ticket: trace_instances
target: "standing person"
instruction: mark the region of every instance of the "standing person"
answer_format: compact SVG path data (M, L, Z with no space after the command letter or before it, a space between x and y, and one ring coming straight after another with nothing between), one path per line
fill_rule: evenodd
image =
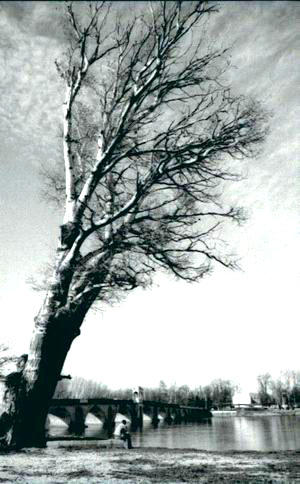
M124 443L124 447L130 449L132 449L132 442L131 437L127 424L126 420L122 420L121 424L117 427L115 434L115 436L119 437Z

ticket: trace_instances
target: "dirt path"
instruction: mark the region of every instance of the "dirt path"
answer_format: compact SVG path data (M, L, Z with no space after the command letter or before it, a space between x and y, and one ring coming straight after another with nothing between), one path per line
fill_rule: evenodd
M208 483L291 483L300 482L300 452L275 452L271 453L249 452L230 452L222 453L185 450L153 449L134 449L130 451L119 449L105 449L97 446L85 447L73 445L68 446L64 445L40 450L31 449L20 452L0 455L0 483L56 484L61 483L95 484L102 483L112 484L123 483L183 483L187 482Z

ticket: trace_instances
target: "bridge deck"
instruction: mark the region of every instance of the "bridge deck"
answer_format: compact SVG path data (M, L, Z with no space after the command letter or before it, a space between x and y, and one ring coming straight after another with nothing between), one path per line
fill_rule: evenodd
M131 405L136 402L130 399L122 399L100 398L94 398L90 399L52 399L51 406L69 406L78 405L82 406L99 405L118 405L127 404ZM198 407L182 405L174 403L169 403L161 401L159 403L158 401L144 400L141 404L146 407L148 406L157 407L165 407L177 409L181 409L203 411L208 409L202 407Z

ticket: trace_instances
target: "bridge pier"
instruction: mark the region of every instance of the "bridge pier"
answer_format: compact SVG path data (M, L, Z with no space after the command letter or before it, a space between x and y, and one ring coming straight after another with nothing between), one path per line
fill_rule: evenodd
M105 429L109 438L111 438L113 435L114 430L115 426L115 422L116 410L115 412L110 404L107 408L107 412L106 412L103 424L103 429Z
M152 412L152 417L151 422L154 427L157 427L159 422L158 411L158 410L157 406L154 406Z
M85 420L87 413L87 409L78 403L75 405L55 406L50 409L50 414L54 415L62 420L67 424L69 432L78 434L79 435L83 434L85 429Z
M181 410L181 411L183 415L183 418L182 416L184 423L186 423L188 422L188 412L184 409Z
M158 416L159 411L158 413L159 408L158 405L154 404L153 401L150 405L148 402L143 406L143 413L147 415L151 420L151 423L154 428L156 428L157 427L160 420Z
M84 409L80 406L78 404L75 408L75 412L73 413L73 417L70 422L68 427L69 431L69 432L74 433L78 435L82 435L84 432L86 427L85 422L86 415L83 410Z
M137 414L138 420L138 426L139 430L142 430L143 428L143 404L138 404Z
M171 424L173 420L173 419L171 415L171 411L170 407L167 407L166 409L166 413L165 422L169 424Z
M143 404L133 403L127 406L129 406L129 411L131 422L131 429L132 431L141 430L143 429Z
M180 408L175 408L174 411L174 415L173 420L175 424L180 424L182 421L181 413Z

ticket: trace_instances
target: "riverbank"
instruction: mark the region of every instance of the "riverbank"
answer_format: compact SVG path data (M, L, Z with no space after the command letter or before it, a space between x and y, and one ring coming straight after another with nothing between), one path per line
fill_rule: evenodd
M226 452L222 453L192 450L141 448L129 450L113 448L106 448L101 444L90 442L85 444L50 442L47 449L31 449L0 455L0 483L55 484L91 484L162 483L181 483L192 482L213 484L218 483L291 483L300 482L300 451L270 452Z
M262 416L266 417L283 416L300 416L300 408L292 409L271 409L267 408L255 407L250 408L244 407L246 408L238 408L230 410L212 410L213 417L225 417L232 416L230 417L239 416L237 417L243 416L258 417Z

